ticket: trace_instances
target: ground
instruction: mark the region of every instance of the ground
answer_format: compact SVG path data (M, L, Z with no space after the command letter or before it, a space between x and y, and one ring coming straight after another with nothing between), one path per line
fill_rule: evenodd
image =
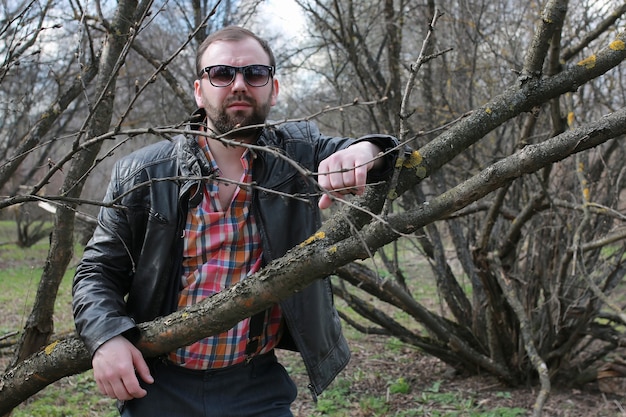
M291 369L292 376L299 388L298 398L293 408L295 417L306 417L322 415L353 416L530 416L538 393L534 387L514 388L508 387L491 376L464 377L457 375L438 359L425 355L414 349L398 343L394 344L379 336L367 336L351 342L352 358L349 365L315 404L306 386L308 382L303 368ZM543 417L626 416L626 399L601 393L594 384L580 389L561 390L555 387L543 410ZM299 363L298 358L293 354L281 353L285 363Z

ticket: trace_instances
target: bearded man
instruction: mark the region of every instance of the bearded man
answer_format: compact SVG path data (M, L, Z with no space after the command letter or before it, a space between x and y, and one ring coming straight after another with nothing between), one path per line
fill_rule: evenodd
M122 417L182 416L292 416L290 407L297 394L296 387L275 357L275 348L299 350L307 370L313 395L319 395L346 365L350 355L333 302L329 278L316 281L307 288L263 312L241 321L232 329L179 348L159 358L145 359L133 343L138 339L137 323L151 320L200 301L248 277L314 233L321 225L319 209L327 208L338 194L362 193L367 181L385 179L393 169L396 139L385 135L370 135L357 139L323 136L313 122L294 122L273 126L263 126L279 94L275 57L267 42L242 27L228 27L210 35L197 50L197 79L193 85L198 110L186 134L136 151L117 162L104 200L117 205L100 209L99 223L76 271L73 288L73 308L77 330L93 356L94 377L102 394L118 400ZM318 173L313 179L301 176L305 171ZM297 170L286 158L297 163L307 171Z

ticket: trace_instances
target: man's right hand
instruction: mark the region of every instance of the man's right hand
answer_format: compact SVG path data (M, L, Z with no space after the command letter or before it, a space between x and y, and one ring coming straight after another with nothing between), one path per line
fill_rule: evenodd
M145 396L148 392L140 386L138 376L146 383L150 384L154 382L146 362L141 353L128 339L121 335L108 340L97 349L92 360L95 380L101 393L109 397L124 401Z

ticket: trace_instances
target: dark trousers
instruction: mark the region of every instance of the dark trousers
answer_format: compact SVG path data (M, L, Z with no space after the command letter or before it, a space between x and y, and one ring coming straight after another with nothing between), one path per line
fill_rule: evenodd
M189 370L160 360L151 363L151 371L155 380L154 384L141 384L149 392L145 397L125 402L120 408L122 417L253 417L292 417L290 406L297 396L297 388L282 365L278 363L273 352L255 358L248 363L237 364L227 368L214 370L202 371Z

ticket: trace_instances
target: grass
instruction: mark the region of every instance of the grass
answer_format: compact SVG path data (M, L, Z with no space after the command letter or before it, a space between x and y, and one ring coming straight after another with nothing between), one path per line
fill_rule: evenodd
M49 247L49 242L45 238L29 248L21 248L14 244L15 226L13 222L0 221L0 318L0 336L22 331L33 305ZM112 417L118 415L112 401L98 394L92 371L83 374L67 377L49 386L16 408L11 415L15 417L83 417L89 416ZM78 245L75 249L75 259L63 278L57 294L54 317L55 333L66 333L74 330L71 309L71 283L74 271L74 266L82 250ZM1 360L4 365L10 360L13 353L12 348L3 349Z
M69 417L90 416L113 417L119 415L111 400L96 394L96 387L91 371L83 374L66 378L59 384L52 385L44 390L33 399L18 407L13 413L12 417Z
M407 379L401 378L388 384L387 395L363 395L353 389L354 381L341 377L320 398L310 416L335 416L339 417L362 416L393 416L472 417L520 417L526 415L528 410L517 407L497 407L490 409L481 405L473 395L457 391L441 391L441 381L436 382L420 392L413 392ZM394 405L394 396L404 396L402 403L408 406L398 410Z
M308 406L296 408L295 417L317 417L334 416L341 417L362 416L389 417L393 416L484 417L500 416L507 417L515 417L527 415L528 409L503 404L512 403L510 393L497 383L497 390L492 386L478 394L470 385L451 386L445 378L445 367L437 360L421 353L416 349L401 342L397 339L380 336L364 335L349 327L344 327L344 332L352 348L353 357L349 365L318 399L317 403L311 402L305 389L306 379L304 368L298 365L287 367L300 389L299 402ZM293 357L287 357L287 362L294 364Z

